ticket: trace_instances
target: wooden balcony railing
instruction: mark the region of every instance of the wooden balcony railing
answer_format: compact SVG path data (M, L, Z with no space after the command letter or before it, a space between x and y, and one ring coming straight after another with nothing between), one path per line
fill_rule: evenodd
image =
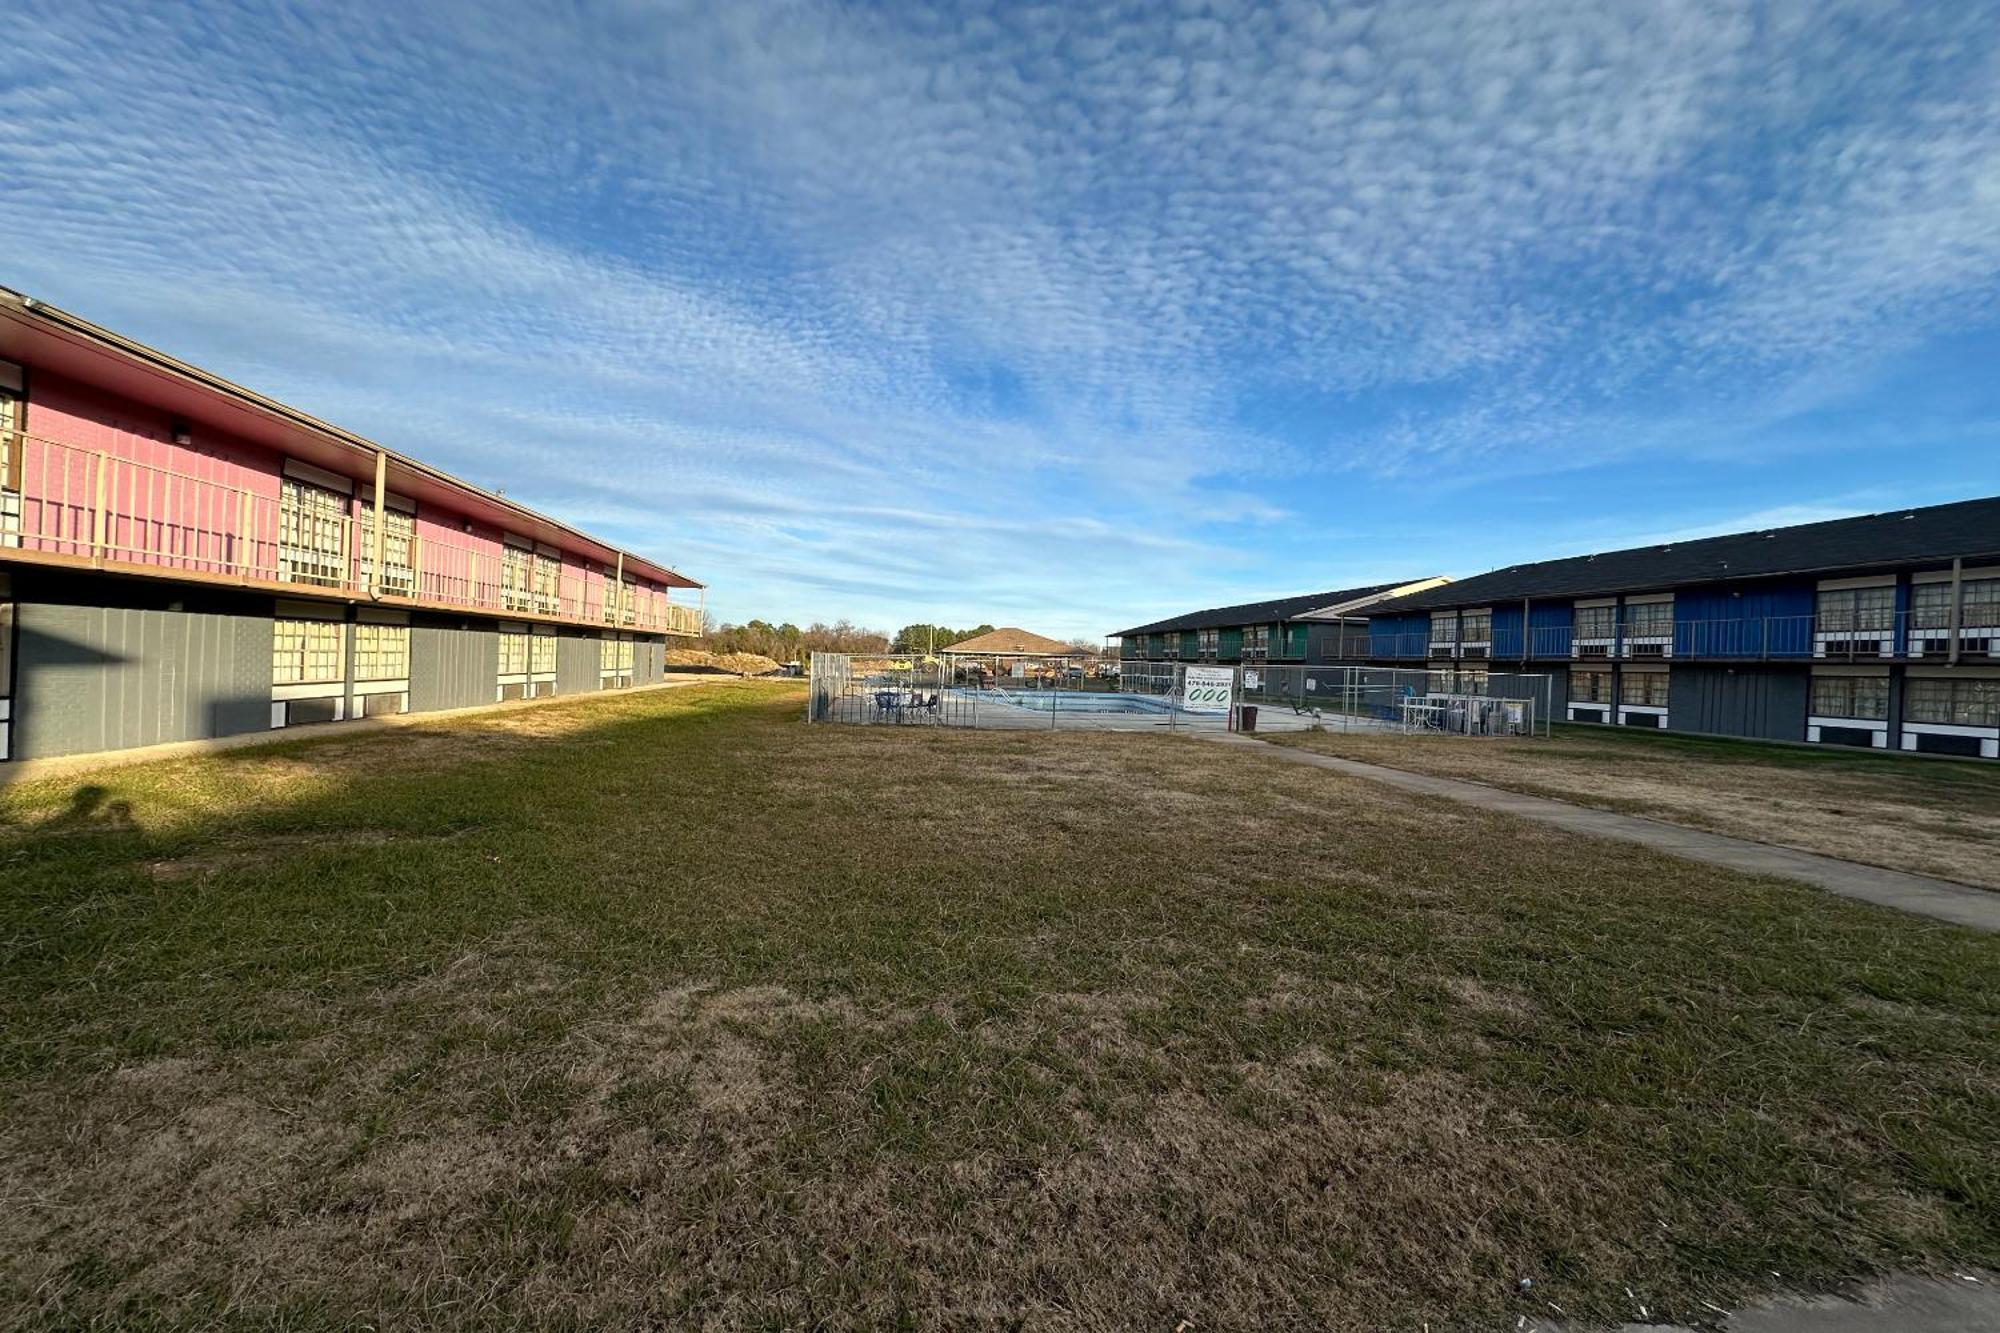
M366 522L353 516L302 523L271 496L31 435L16 434L0 442L17 500L0 511L0 547L96 562L157 568L164 577L177 572L234 582L259 582L360 596L371 596L373 542ZM501 554L422 535L407 537L407 564L388 552L374 593L384 601L537 616L651 632L697 636L701 628L700 608L671 602L663 592L626 585L622 599L613 583L565 572L554 587L524 588L507 583Z

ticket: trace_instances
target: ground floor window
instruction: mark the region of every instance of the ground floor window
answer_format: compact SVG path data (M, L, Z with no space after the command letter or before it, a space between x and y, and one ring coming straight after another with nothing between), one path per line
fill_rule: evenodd
M1811 713L1816 716L1884 721L1888 715L1889 682L1886 676L1814 676L1811 686Z
M2000 679L1944 679L1916 678L1906 681L1903 712L1905 722L1977 727L2000 727Z
M273 682L277 685L340 682L343 674L343 645L346 627L341 621L314 619L276 619L273 626Z
M1612 674L1610 670L1573 669L1570 673L1569 699L1573 702L1592 703L1610 703L1612 696Z
M524 627L503 628L499 635L499 650L498 671L501 676L522 675L529 671L530 636Z
M355 676L358 681L386 681L408 679L410 656L409 627L405 625L365 623L355 625Z
M1628 672L1625 678L1621 701L1626 705L1650 707L1667 707L1669 703L1669 690L1670 676L1664 671Z
M556 637L553 631L538 630L530 635L530 673L537 675L552 675L556 670Z

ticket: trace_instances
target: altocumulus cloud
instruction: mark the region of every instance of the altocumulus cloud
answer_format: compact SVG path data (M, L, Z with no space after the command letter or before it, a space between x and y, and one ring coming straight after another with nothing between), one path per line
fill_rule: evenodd
M1181 605L1484 565L1593 544L1951 497L2000 481L2000 392L1981 384L2000 346L2000 11L1993 5L1402 3L1388 4L873 5L741 4L52 6L13 18L0 73L0 278L639 546L714 582L725 615L1019 621L1053 633L1095 633Z

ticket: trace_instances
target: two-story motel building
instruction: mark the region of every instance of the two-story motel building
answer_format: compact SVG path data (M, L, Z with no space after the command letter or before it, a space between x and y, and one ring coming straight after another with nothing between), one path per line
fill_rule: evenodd
M1316 666L1367 661L1370 645L1368 610L1387 599L1436 587L1445 580L1435 577L1270 599L1188 612L1115 632L1122 662L1179 662Z
M1958 756L2000 757L2000 497L1511 566L1405 596L1370 609L1369 659L1380 664L1426 665L1474 691L1487 671L1548 673L1555 681L1559 720Z
M48 757L642 684L660 680L668 638L699 634L698 582L463 481L20 294L0 288L0 759Z

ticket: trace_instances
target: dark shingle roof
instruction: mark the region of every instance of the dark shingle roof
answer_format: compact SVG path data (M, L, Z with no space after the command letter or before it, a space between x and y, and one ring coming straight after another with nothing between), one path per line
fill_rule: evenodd
M1344 589L1200 610L1115 632L1115 637L1188 630L1274 623L1289 620L1313 611L1376 595L1410 580Z
M1678 586L1794 574L1821 575L1960 558L2000 556L2000 497L1996 497L1523 564L1492 571L1377 605L1377 614L1479 604L1670 589Z

